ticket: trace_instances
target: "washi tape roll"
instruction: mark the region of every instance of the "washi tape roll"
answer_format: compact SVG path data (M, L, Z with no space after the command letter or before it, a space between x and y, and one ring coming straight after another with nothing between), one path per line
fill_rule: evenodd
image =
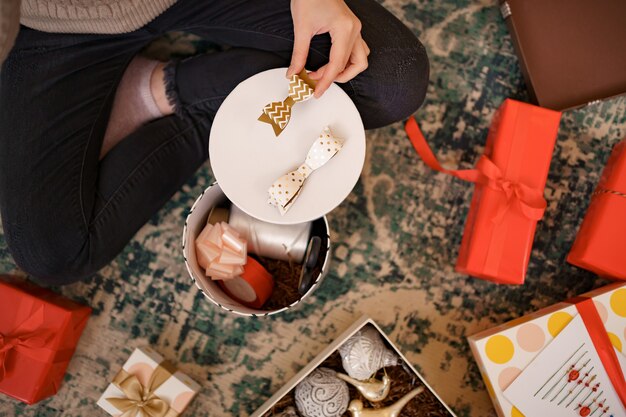
M238 277L218 282L223 291L234 300L242 304L251 308L260 309L270 297L273 291L274 285L274 280L271 274L259 263L254 259L248 256L247 261L244 267L244 272Z
M264 222L250 216L233 204L230 210L229 224L239 232L248 243L248 251L259 256L298 263L302 263L308 244L311 232L312 222L308 222L291 225L282 225Z

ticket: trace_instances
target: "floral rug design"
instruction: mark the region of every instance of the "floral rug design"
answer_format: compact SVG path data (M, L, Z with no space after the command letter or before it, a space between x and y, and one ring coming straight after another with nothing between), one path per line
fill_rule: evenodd
M548 208L544 220L539 223L526 283L522 286L501 286L455 273L454 266L473 189L472 185L430 170L417 158L400 123L368 133L367 160L360 180L349 198L329 215L334 245L330 272L316 293L296 310L272 318L250 319L227 314L204 299L188 277L179 245L185 216L198 194L214 180L207 164L141 229L116 260L89 281L57 289L64 294L95 309L68 370L64 384L57 395L30 408L0 395L0 417L96 416L107 415L94 404L134 347L149 344L204 387L185 415L197 417L248 415L363 313L375 319L460 417L496 416L466 340L466 336L604 284L593 275L567 264L565 259L612 146L626 135L626 98L619 98L564 113L546 189ZM508 97L528 102L528 96L508 33L495 0L385 0L383 4L407 24L425 44L431 61L431 78L426 104L415 114L437 155L446 165L471 168L482 152L493 111ZM211 46L181 35L173 35L151 48L159 57L171 53L188 54ZM0 272L20 274L13 262L0 232Z

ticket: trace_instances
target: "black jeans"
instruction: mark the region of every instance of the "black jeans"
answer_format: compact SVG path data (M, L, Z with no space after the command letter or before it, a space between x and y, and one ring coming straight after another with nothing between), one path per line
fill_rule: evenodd
M0 213L8 246L18 266L39 280L51 284L66 284L91 275L111 261L123 248L142 225L188 180L207 158L211 122L222 101L239 82L261 71L289 65L293 43L293 27L288 0L181 0L145 27L131 33L113 35L45 33L22 27L14 48L0 72ZM428 82L429 66L424 48L408 29L374 0L347 0L348 5L362 22L362 35L371 49L368 70L341 86L355 102L367 128L376 128L402 119L413 113L422 103ZM195 56L178 62L170 72L170 86L178 105L178 113L145 124L123 140L99 162L99 152L117 85L131 59L152 40L168 31L186 31L231 48L223 52ZM328 35L314 36L306 68L315 69L328 62L330 39Z

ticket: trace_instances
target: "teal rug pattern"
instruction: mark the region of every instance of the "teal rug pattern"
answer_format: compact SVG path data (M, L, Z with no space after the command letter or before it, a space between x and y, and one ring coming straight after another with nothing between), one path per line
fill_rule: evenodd
M0 417L106 416L95 402L135 347L150 345L201 384L202 390L184 415L198 417L249 415L363 313L377 321L410 361L460 417L487 417L496 416L466 340L467 336L607 283L566 263L565 259L612 147L626 135L626 98L618 98L564 113L545 193L549 205L544 219L539 223L526 282L523 286L501 286L455 273L454 266L473 189L472 185L430 170L417 157L399 123L367 133L368 143L366 162L360 181L344 203L328 215L334 244L329 275L311 298L292 311L271 318L251 319L230 315L204 299L187 275L180 244L185 217L194 200L213 180L208 163L145 225L113 262L89 280L55 290L95 309L57 395L34 406L26 406L0 394ZM529 98L508 33L495 0L387 0L382 3L412 29L425 45L431 61L431 77L427 100L416 116L440 160L450 167L471 168L482 153L491 117L506 97L528 102ZM176 35L151 48L153 53L167 55L171 46L180 54L190 54L207 47L203 42ZM0 230L0 272L22 274L14 265Z

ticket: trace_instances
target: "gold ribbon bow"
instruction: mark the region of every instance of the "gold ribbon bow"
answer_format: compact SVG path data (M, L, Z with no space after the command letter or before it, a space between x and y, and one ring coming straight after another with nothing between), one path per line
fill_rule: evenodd
M106 398L107 401L123 413L120 417L135 417L140 413L145 417L177 417L179 414L176 410L172 409L168 403L154 394L154 391L168 379L175 371L174 367L168 362L164 361L154 370L146 387L144 387L136 376L122 369L118 373L112 382L124 393L125 398Z
M340 139L335 138L328 127L325 127L322 132L312 145L307 154L305 161L295 170L287 173L276 180L268 190L269 196L269 203L277 207L283 216L295 201L299 194L306 178L315 170L323 166L338 152L342 149L343 143Z
M295 103L309 100L313 95L316 82L308 77L306 70L302 70L300 73L291 77L289 83L289 93L287 98L282 101L272 102L268 104L263 108L263 112L258 119L259 121L270 124L273 128L275 135L279 136L287 125L291 117L291 108Z

